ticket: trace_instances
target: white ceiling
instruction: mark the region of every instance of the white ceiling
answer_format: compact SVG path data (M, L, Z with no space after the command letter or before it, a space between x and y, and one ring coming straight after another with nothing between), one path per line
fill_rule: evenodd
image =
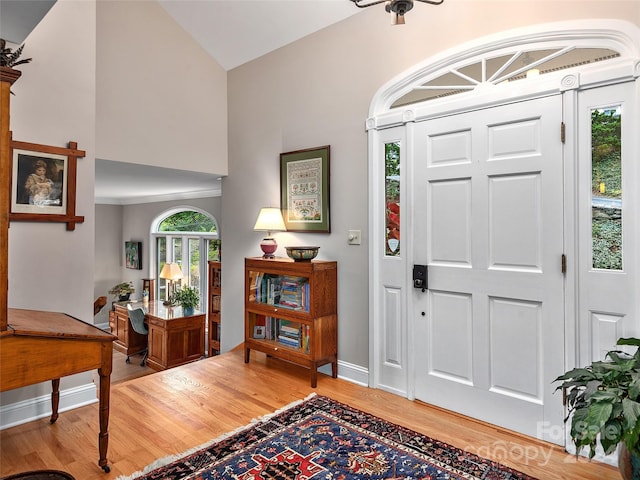
M158 0L161 6L226 70L230 70L357 13L361 10L348 0Z
M234 68L362 11L348 0L156 0L226 71ZM98 159L96 163L95 195L97 203L126 204L209 196L220 193L220 181L217 176L171 169L137 165ZM56 0L0 0L0 31L3 38L15 44L21 44Z

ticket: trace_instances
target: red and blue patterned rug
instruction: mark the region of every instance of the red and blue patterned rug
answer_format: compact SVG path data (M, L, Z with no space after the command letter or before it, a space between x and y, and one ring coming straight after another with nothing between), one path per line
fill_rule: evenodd
M322 396L314 396L261 420L239 431L189 453L160 467L147 467L146 472L117 480L163 480L172 479L195 480L232 479L243 480L341 480L364 479L397 480L401 479L444 480L478 479L487 480L535 480L529 476L495 462L477 456Z

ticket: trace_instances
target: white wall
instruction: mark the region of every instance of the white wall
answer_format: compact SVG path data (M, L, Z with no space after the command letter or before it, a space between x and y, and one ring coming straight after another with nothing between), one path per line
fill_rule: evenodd
M295 43L229 72L229 176L223 180L223 215L225 219L223 280L224 286L223 319L240 317L243 306L243 257L259 255L260 234L251 230L260 206L279 204L279 152L331 144L331 235L280 233L277 238L279 245L296 244L320 245L320 257L338 260L339 344L339 361L368 368L368 279L367 140L364 125L372 98L381 86L404 71L438 53L479 37L533 24L584 18L618 18L640 24L640 9L637 1L448 0L441 6L417 4L406 17L406 26L392 26L383 6L373 7ZM224 324L223 350L235 345L242 339L242 324ZM348 229L362 229L362 246L347 246Z
M8 303L10 308L23 308L64 312L91 323L93 318L94 200L95 118L95 3L63 0L56 3L45 18L26 40L24 56L34 58L31 63L19 67L23 74L12 88L15 94L11 99L11 127L14 139L28 142L66 147L69 141L77 141L79 148L86 151L86 156L78 160L76 213L85 217L84 223L77 224L75 231L66 231L66 224L42 222L11 222L9 230L9 280ZM51 393L48 383L2 393L0 400L2 404ZM61 379L61 389L91 382L91 372Z
M97 5L97 91L96 146L97 158L226 175L228 171L227 162L227 124L226 73L155 1L100 1Z
M124 207L120 205L95 205L95 248L94 271L94 300L100 296L108 296L108 303L94 318L94 324L99 325L108 325L108 312L113 298L108 294L108 290L113 286L121 282L122 271L124 267L122 259L123 255L122 232L122 220Z
M113 232L94 243L94 234L118 227L111 211L105 224L95 225L95 213L105 211L94 207L94 174L98 143L101 158L221 174L227 174L226 93L226 74L156 3L145 1L109 2L90 0L59 0L26 40L24 56L33 58L32 63L18 67L24 73L12 88L16 95L11 98L11 127L16 140L66 147L68 141L75 141L88 155L78 161L76 213L86 218L73 232L66 231L65 224L12 222L9 231L9 307L61 311L90 323L94 322L93 304L100 287L93 288L94 283L103 284L121 276L123 266L113 273L93 254L96 245L109 255L120 250L122 242L132 234L123 227L118 236L118 246L109 243ZM0 406L13 405L50 394L50 384L44 384L0 393ZM78 386L92 386L91 373L62 378L61 410L65 408L65 390ZM18 408L20 412L49 407L47 401ZM94 321L104 323L105 310ZM95 400L95 392L87 391L90 399ZM2 410L3 421L11 415Z

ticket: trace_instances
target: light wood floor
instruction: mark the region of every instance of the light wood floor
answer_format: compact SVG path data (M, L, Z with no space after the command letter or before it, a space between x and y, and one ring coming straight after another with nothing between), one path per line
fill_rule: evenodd
M113 479L120 475L132 473L161 457L182 452L249 423L253 419L272 412L313 392L323 395L485 457L494 459L543 480L604 480L620 478L617 470L609 466L583 459L577 460L559 448L381 391L319 374L317 389L310 388L308 370L253 352L250 364L244 364L242 350L238 350L184 366L115 384L111 391L110 439L108 457L112 472L105 474L97 465L98 406L95 404L62 413L55 424L50 425L46 418L0 432L0 476L33 469L59 469L71 473L78 480Z

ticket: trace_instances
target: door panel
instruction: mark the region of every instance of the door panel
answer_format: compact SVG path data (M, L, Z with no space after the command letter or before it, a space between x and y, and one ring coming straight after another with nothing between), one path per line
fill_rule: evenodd
M563 275L561 271L561 256L563 252L563 159L559 132L562 115L559 95L417 123L413 135L413 188L416 207L413 214L415 263L428 263L429 291L413 290L415 333L412 339L415 356L415 394L418 399L536 437L562 443L563 438L545 439L543 421L562 426L563 412L560 395L553 396L552 380L564 371Z

